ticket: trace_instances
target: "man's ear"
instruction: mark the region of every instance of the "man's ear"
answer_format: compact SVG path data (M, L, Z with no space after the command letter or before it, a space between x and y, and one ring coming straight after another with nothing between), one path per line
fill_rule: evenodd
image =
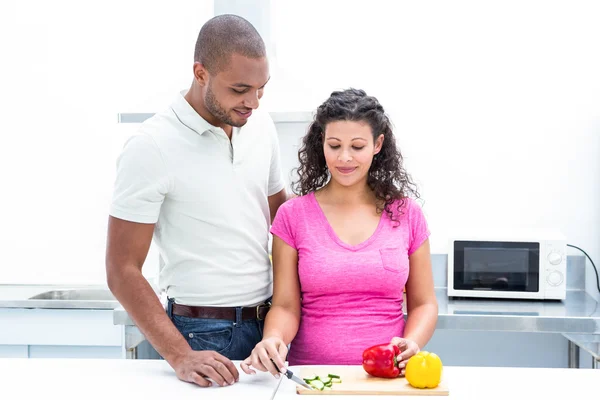
M377 138L375 142L374 150L374 154L377 154L381 151L384 140L385 139L384 134L380 134Z
M199 62L194 62L193 69L194 77L197 83L202 87L207 85L208 83L209 75L208 71L204 66L204 65Z

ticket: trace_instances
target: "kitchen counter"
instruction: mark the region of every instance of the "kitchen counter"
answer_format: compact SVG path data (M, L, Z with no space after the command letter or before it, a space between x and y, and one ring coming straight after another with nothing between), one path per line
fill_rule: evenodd
M520 300L448 299L445 288L435 288L439 307L437 329L446 330L558 333L563 334L569 341L569 366L578 366L577 344L569 339L570 334L600 335L600 304L582 290L568 290L565 301L544 301ZM124 344L128 358L137 358L135 348L145 339L127 313L116 300L100 300L73 301L40 299L30 299L30 297L48 291L69 289L98 290L102 286L84 286L70 287L54 285L49 286L33 285L0 285L0 308L104 308L113 309L113 324L124 326Z
M576 348L576 346L588 353L592 359L592 368L595 369L599 367L600 363L600 335L596 334L562 334L569 342L569 357L573 359L570 364L579 364L579 353Z
M567 291L566 299L562 301L516 300L480 299L449 299L446 294L446 288L436 290L436 295L439 307L439 313L437 329L498 331L524 332L575 333L600 334L600 306L598 302L584 291L576 290Z
M240 371L240 382L228 387L203 388L178 380L174 372L164 360L30 359L0 359L0 375L2 379L2 398L44 398L77 399L138 398L146 400L171 398L183 400L200 398L209 400L238 398L264 400L298 399L293 382L284 378L277 380L265 373L249 376ZM507 368L444 367L444 377L448 384L451 395L433 398L465 400L523 398L563 399L579 395L583 398L593 398L597 396L600 370ZM382 396L334 396L334 400L386 400L398 397Z
M439 309L437 329L497 331L531 332L575 333L600 334L600 306L592 297L583 291L567 291L567 298L563 301L533 301L466 299L448 299L445 288L436 288L436 293ZM114 310L114 322L118 325L135 325L124 309L120 307Z
M501 300L493 299L448 299L446 288L436 288L436 295L439 309L436 329L462 330L473 331L492 331L569 334L600 334L600 307L598 302L585 292L580 290L569 290L564 301ZM122 307L117 307L112 314L115 325L125 325L125 346L127 350L127 358L137 358L135 349L145 338ZM577 344L567 338L569 347L569 366L576 369L579 364Z
M589 352L593 359L597 361L600 360L600 335L571 334L565 334L564 336L569 340L579 346L586 349Z
M107 309L111 310L120 306L118 302L110 292L106 286L96 285L29 285L0 285L0 308L31 308L54 309Z
M437 329L528 332L540 332L586 334L600 334L600 304L582 290L567 290L567 298L563 301L502 300L466 299L448 299L445 288L435 288L439 307ZM61 300L35 299L29 298L44 292L70 289L93 290L109 290L102 286L78 286L72 287L61 285L0 285L0 308L78 308L77 302ZM115 325L135 326L127 313L117 300L79 300L83 308L92 308L96 305L113 309L113 320Z
M241 373L239 382L229 387L220 387L202 388L196 385L178 380L172 368L163 360L113 360L91 359L4 359L0 358L1 398L30 399L98 399L105 400L113 398L124 399L162 400L167 399L227 399L238 398L271 400L280 382L267 373L251 376Z

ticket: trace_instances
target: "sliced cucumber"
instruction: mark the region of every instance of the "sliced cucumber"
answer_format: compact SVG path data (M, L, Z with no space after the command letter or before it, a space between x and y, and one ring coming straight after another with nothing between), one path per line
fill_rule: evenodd
M325 386L324 383L319 380L312 380L309 384L315 388L315 389L320 390L324 390Z
M327 376L323 375L324 376L319 376L313 375L303 378L305 382L313 387L318 390L332 390L333 383L341 383L342 381L339 375L328 374Z

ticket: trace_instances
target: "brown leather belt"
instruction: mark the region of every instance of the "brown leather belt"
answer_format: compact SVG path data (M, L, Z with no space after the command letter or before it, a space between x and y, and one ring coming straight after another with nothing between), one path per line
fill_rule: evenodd
M191 306L172 303L172 313L175 315L193 318L221 319L225 320L236 321L236 307L213 307ZM270 308L271 304L269 302L252 307L242 307L242 320L254 319L259 320L264 320Z

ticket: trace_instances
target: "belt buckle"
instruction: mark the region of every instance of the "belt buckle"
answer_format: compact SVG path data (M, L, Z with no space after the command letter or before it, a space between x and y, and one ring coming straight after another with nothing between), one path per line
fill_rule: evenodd
M267 302L263 304L261 304L256 306L256 319L259 321L265 320L264 319L260 317L260 307L263 307L268 306L270 309L271 303L272 302Z

